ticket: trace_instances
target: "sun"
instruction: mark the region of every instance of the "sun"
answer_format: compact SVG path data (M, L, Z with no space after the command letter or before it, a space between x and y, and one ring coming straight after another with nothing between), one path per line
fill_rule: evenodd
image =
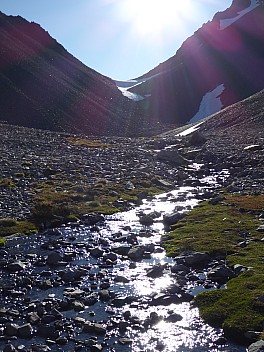
M176 28L183 19L188 17L188 14L191 10L191 0L122 0L122 11L123 15L127 17L132 24L135 31L140 35L150 35L160 34L173 27Z

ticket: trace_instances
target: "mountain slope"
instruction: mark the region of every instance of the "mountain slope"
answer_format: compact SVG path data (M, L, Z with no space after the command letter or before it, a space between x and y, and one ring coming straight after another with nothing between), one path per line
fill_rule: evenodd
M0 97L1 119L13 124L37 128L94 134L112 134L125 133L127 127L123 120L124 114L130 116L134 108L132 103L121 94L112 80L85 66L70 54L45 31L37 24L31 23L20 17L7 16L0 12Z
M234 0L231 7L223 12L216 14L212 21L204 25L192 36L186 40L174 56L141 77L137 78L128 91L145 98L138 103L148 107L150 115L155 116L162 121L180 123L194 121L218 111L222 108L241 100L259 91L264 88L264 9L263 2L259 0Z

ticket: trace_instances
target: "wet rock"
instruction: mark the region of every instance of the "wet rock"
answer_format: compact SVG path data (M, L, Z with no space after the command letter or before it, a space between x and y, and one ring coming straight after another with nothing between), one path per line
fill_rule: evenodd
M22 271L26 268L26 264L20 261L14 261L16 262L9 263L7 266L7 270L10 272L17 272Z
M94 225L100 222L106 221L103 215L95 213L92 214L87 214L83 215L80 217L81 219L85 224L86 225Z
M175 323L182 320L184 318L179 314L175 313L171 313L169 316L164 319L164 321L172 323Z
M235 264L233 269L235 274L235 275L239 275L244 272L248 270L249 268L240 264Z
M105 302L110 300L111 296L109 290L101 290L99 293L100 300Z
M19 326L18 331L18 336L21 338L25 338L27 339L32 337L33 333L33 329L30 323L26 324Z
M263 352L264 350L264 342L263 340L259 340L261 341L258 341L252 344L248 347L248 352Z
M165 214L163 217L163 221L164 225L169 226L170 226L177 223L179 221L187 216L187 214L181 213L175 213L171 214Z
M125 345L132 344L133 341L129 338L125 337L121 338L117 341L122 345Z
M146 273L148 277L155 278L159 277L163 275L163 271L167 266L166 262L165 264L157 264L152 267L153 268L147 269L147 273Z
M233 270L230 268L224 265L223 266L219 266L210 270L208 273L208 278L219 283L224 283L228 281L230 279L235 277L236 276Z
M63 257L59 252L55 251L53 252L52 252L48 255L47 260L47 264L50 265L58 265L63 259Z
M191 252L186 255L184 255L185 264L191 267L197 267L202 266L210 262L211 259L209 255L205 253L197 252Z
M182 273L184 275L188 274L190 272L190 268L185 265L181 264L176 264L171 267L171 272L174 273Z
M128 254L131 248L131 246L120 246L116 247L112 247L112 250L113 252L123 256L129 255Z
M4 331L5 335L10 336L16 336L18 335L18 331L19 327L17 324L12 323L8 323L5 328Z
M117 275L114 279L115 282L122 283L129 283L130 281L129 279L121 275Z
M13 344L9 343L8 344L4 346L3 351L4 352L16 352L17 350Z
M104 252L101 248L97 247L95 248L93 248L90 252L90 253L93 257L98 258L102 257L104 254Z
M132 247L129 251L128 254L127 254L129 258L135 261L141 261L143 257L144 253L144 249L140 246L136 246Z
M56 330L54 325L48 324L41 324L40 326L39 324L37 331L37 335L45 338L49 338L53 339L54 338L56 339L58 336L58 332Z
M48 352L52 350L46 345L40 344L35 344L33 345L32 345L30 350L28 351L31 352Z
M154 223L154 219L151 216L147 215L143 215L145 216L141 216L139 219L140 224L147 226L149 226L153 224Z

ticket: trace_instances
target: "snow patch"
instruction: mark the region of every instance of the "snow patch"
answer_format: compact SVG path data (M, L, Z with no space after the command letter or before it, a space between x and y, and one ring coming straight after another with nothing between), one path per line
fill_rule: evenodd
M189 123L193 123L198 121L203 118L211 115L219 111L220 111L223 106L220 96L223 92L225 88L223 83L222 84L218 86L213 90L209 92L208 92L204 95L200 104L199 110L192 118L189 122Z
M115 82L118 88L127 88L125 89L131 88L154 78L162 74L162 72L157 74L156 74L149 77L144 78L140 79L135 79L124 81L115 80Z
M259 0L251 0L251 3L249 7L239 12L238 12L237 16L233 18L220 20L220 25L219 29L222 30L223 30L229 26L234 23L242 17L253 10L258 6L260 5L259 2Z
M121 91L124 96L132 100L137 101L143 100L146 98L138 94L134 93L133 93L129 91L125 88L122 88L118 87L120 91Z
M149 77L141 79L134 79L125 81L121 81L115 80L115 82L118 88L122 93L123 95L132 100L137 101L143 100L146 98L151 96L151 94L147 94L143 96L129 91L127 90L130 88L138 86L147 81L150 80L155 77L159 76L162 73L158 73Z
M199 126L205 122L203 121L200 122L189 128L184 130L184 131L177 134L176 136L186 136L196 131L201 127Z

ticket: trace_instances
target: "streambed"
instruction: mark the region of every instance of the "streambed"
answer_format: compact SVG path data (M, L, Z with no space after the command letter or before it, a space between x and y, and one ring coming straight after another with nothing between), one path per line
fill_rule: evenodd
M123 351L143 352L161 351L170 352L201 351L245 352L245 348L226 341L221 330L212 328L204 323L199 317L198 309L192 306L191 299L195 294L205 289L203 283L207 274L198 269L190 271L188 276L173 272L174 260L166 256L160 244L161 235L166 232L162 221L164 214L176 212L183 213L197 205L206 192L211 192L226 176L225 171L215 176L200 180L200 185L195 187L181 187L168 193L144 200L142 205L125 212L106 217L103 221L87 220L87 224L67 226L29 237L17 237L9 240L6 249L1 250L1 280L0 347L5 351ZM145 225L138 221L150 213L153 218L153 224ZM213 284L206 289L216 289Z

